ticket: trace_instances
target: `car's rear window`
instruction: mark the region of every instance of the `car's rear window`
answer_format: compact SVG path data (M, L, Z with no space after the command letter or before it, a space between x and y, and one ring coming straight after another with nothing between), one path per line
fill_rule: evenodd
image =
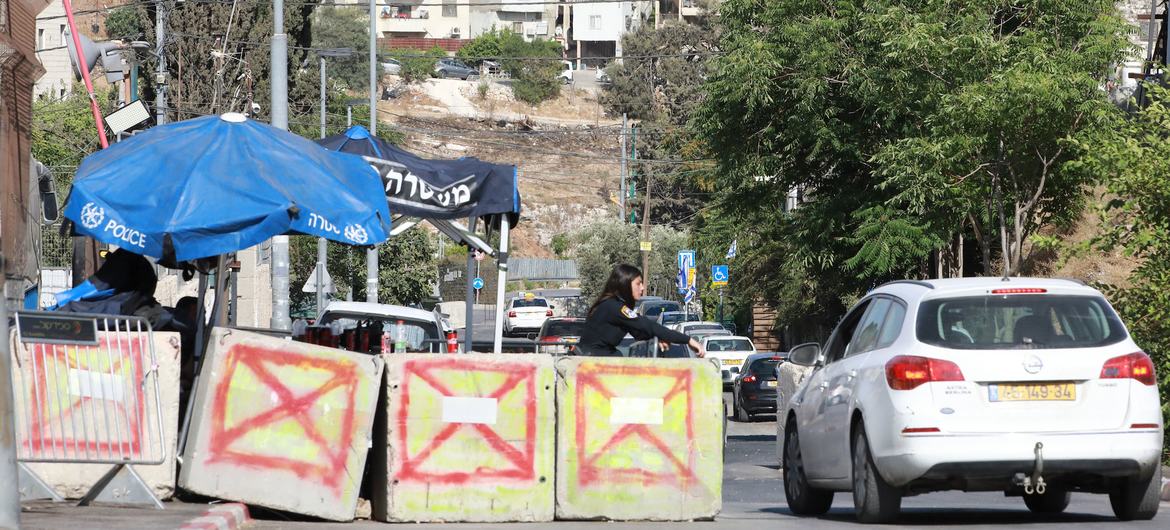
M917 338L924 343L955 349L1006 349L1087 348L1117 343L1126 337L1124 327L1116 314L1103 298L1096 296L1029 294L1025 295L996 295L939 299L924 301L920 307L917 320Z
M546 307L549 305L545 299L534 299L532 300L514 300L512 306L513 308L530 307Z
M770 359L764 359L753 362L750 368L750 372L754 375L765 377L770 377L775 378L776 374L775 369L779 361Z
M658 358L688 358L692 356L690 350L687 345L676 344L671 344L667 350L658 353Z
M707 351L711 352L728 351L752 351L752 345L750 341L746 339L720 339L716 340L708 340L706 347Z
M655 317L665 311L675 311L680 309L680 306L674 302L660 302L656 303L647 303L644 308L643 311L644 316L651 317Z
M558 322L551 322L548 324L545 336L580 336L584 323L583 321L560 321Z

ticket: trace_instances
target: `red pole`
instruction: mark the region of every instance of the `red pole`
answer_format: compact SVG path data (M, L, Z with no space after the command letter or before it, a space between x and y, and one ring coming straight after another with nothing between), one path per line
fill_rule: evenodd
M88 66L83 55L80 37L77 31L70 0L63 0L63 5L67 18L75 50L75 54L78 59L78 65L82 73L83 80L91 103L91 107L99 137L99 141L103 149L108 147L108 141L106 135L103 118L95 96Z

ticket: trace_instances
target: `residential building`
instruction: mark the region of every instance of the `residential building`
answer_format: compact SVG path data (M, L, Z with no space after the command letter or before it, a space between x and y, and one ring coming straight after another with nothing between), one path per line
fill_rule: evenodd
M655 19L657 27L671 20L677 20L685 22L692 22L709 11L717 12L718 0L657 0L654 5L657 10Z
M551 40L555 35L557 14L560 10L558 5L551 3L546 0L484 0L471 8L471 37L473 38L496 29L506 29L522 35L529 41L538 39Z
M653 13L655 1L640 1L638 2L569 2L570 14L569 28L565 31L567 48L571 51L570 58L576 57L576 69L584 69L588 67L602 67L611 60L622 57L622 37L625 33L637 30Z
M32 171L33 163L31 156L32 99L34 82L45 72L36 57L36 18L48 5L48 0L0 0L0 252L4 259L2 266L8 301L22 300L25 291L37 283L36 257L32 249L39 226L30 213L36 187Z
M469 6L467 0L391 0L389 5L379 5L377 26L380 46L391 48L405 48L428 49L434 46L439 46L450 52L457 51L471 35L472 6Z
M53 0L37 19L36 26L36 56L45 69L45 73L36 83L34 89L34 98L46 97L62 98L71 92L73 80L72 67L66 47L73 44L68 38L68 27L62 0Z

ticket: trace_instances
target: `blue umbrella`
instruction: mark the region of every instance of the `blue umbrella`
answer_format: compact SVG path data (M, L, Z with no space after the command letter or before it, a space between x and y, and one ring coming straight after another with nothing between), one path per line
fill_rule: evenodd
M85 158L76 175L63 215L73 221L77 232L137 253L167 260L186 261L242 250L280 234L295 233L317 236L352 245L374 245L389 237L390 215L379 175L361 157L328 151L306 139L230 112L221 116L209 116L156 127Z

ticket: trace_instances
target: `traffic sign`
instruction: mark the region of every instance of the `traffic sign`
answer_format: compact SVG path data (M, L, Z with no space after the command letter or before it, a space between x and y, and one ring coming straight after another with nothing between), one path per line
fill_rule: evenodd
M678 253L678 267L680 270L684 270L695 267L695 250L680 250Z
M712 268L712 285L716 287L723 287L728 284L729 274L728 265L714 265Z
M302 293L315 293L317 288L317 269L315 266L311 271L309 276L302 289ZM323 283L325 293L331 294L336 292L333 281L327 270L323 267L320 269L324 272Z
M483 261L485 258L485 253L480 250L476 249L472 252L474 252L474 259L477 261Z
M644 252L648 252L652 251L653 246L651 241L640 241L640 251Z
M484 286L484 281L481 277L477 277L473 279L472 285L474 289L479 290L483 288Z

